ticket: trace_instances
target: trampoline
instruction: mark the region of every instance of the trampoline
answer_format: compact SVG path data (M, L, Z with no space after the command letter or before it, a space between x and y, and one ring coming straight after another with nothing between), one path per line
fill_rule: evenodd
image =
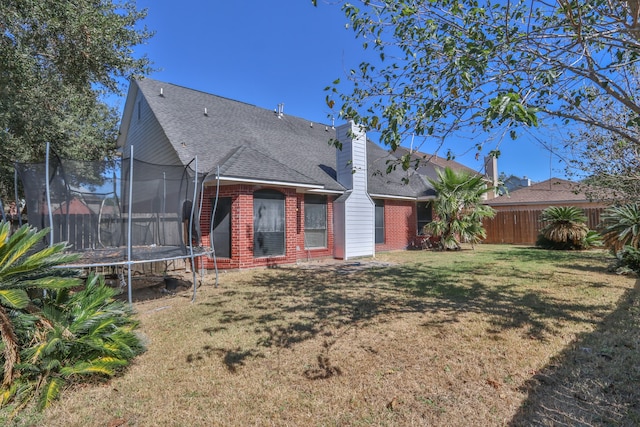
M120 267L127 272L128 301L132 303L132 266L136 264L183 260L190 262L193 275L193 301L196 295L196 267L198 258L208 256L216 257L213 247L203 247L201 243L200 220L202 205L200 198L204 174L198 172L197 156L186 166L152 164L134 159L133 146L126 157L95 162L78 161L61 159L47 147L45 161L40 163L15 163L16 179L22 183L26 205L27 219L30 225L38 229L49 228L49 233L39 245L43 247L61 242L67 242L67 251L79 254L78 261L60 267L75 268Z

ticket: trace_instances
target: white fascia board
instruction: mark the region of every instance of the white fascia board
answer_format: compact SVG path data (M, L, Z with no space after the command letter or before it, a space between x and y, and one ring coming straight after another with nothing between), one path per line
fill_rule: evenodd
M321 190L325 187L322 185L318 185L302 183L295 183L276 181L241 178L228 177L220 176L220 182L233 182L250 184L254 184L284 187L305 188ZM217 180L217 176L211 175L205 178L204 183L215 183Z
M417 199L416 197L402 196L387 195L381 194L375 194L371 193L369 194L370 198L375 198L394 199L403 200L416 201Z
M307 192L309 193L313 193L332 194L337 194L341 195L344 194L344 191L336 190L316 189L311 189Z

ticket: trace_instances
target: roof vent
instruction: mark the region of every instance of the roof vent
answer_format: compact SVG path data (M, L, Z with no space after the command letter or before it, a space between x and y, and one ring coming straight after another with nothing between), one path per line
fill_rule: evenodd
M163 97L164 96L163 92L163 88L161 86L159 96Z
M282 118L284 114L284 103L279 103L277 106L276 115L277 113L278 118Z
M208 112L206 106L204 109L204 115L207 116L208 116Z
M313 128L313 122L310 122L310 127Z

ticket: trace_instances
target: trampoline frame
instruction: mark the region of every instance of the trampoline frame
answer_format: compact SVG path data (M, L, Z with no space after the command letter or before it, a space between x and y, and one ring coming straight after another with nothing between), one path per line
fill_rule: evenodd
M184 259L190 260L192 273L192 281L193 291L191 301L195 302L197 290L196 260L206 256L213 257L215 270L215 286L218 287L218 274L216 257L212 238L208 249L201 246L193 247L193 225L197 220L199 225L202 209L202 200L204 185L204 179L199 184L198 166L198 157L194 158L193 192L188 224L188 243L184 247L171 245L145 246L144 254L150 257L140 257L140 252L136 252L135 259L132 250L136 246L132 244L133 207L134 147L130 145L129 170L128 209L126 247L121 247L105 249L98 249L91 251L70 251L75 253L89 255L85 258L87 262L80 262L55 266L60 268L80 269L106 267L126 267L127 273L127 298L130 305L133 301L132 288L132 266L137 264L174 261ZM45 161L45 187L47 208L49 217L49 225L53 224L53 212L50 195L50 146L47 142ZM152 256L156 247L160 249L174 248L179 249L181 253L169 256ZM89 258L100 259L95 253L111 251L113 260L92 262ZM53 245L55 240L53 227L50 228L49 246ZM117 259L115 251L119 251L126 250L123 259ZM218 196L216 193L216 198L213 208L212 214L215 214ZM203 262L200 262L200 275L203 275ZM196 200L199 204L198 214L196 219ZM17 194L17 170L15 174L16 179L15 190ZM180 231L181 238L186 237ZM185 167L185 173L189 165ZM187 254L183 253L186 248ZM199 185L201 190L199 195Z

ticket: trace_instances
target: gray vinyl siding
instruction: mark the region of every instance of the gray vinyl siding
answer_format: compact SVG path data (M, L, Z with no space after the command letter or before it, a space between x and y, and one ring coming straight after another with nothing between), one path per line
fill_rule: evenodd
M130 150L130 143L134 148L134 159L149 162L149 163L175 165L181 164L179 159L174 149L155 116L149 105L139 91L134 104L134 110L131 119L128 132L127 144L124 155L128 158Z

